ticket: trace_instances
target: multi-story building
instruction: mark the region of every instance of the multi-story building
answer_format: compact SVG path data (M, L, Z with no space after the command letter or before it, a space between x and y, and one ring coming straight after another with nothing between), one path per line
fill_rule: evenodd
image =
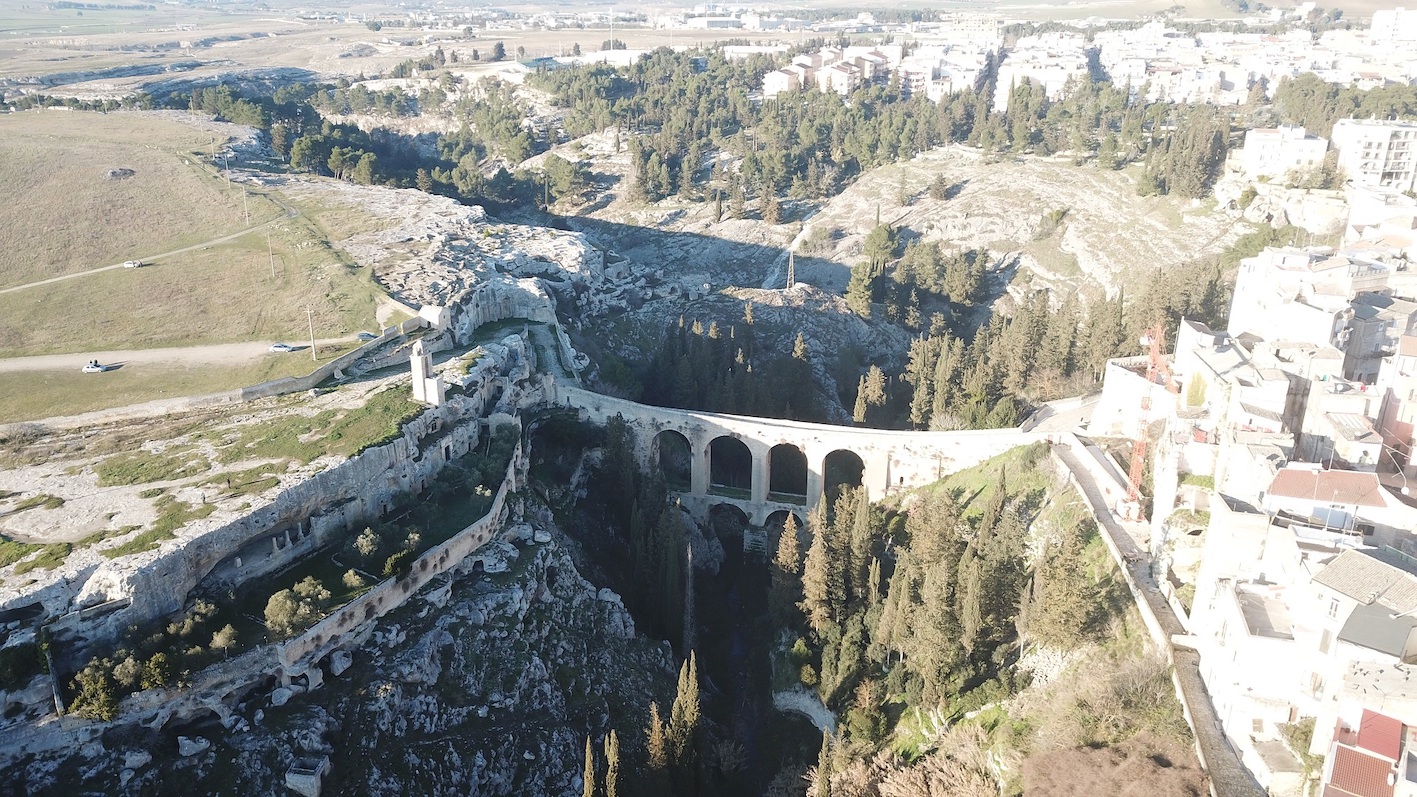
M1411 191L1417 182L1417 123L1407 121L1347 120L1336 122L1332 135L1333 146L1338 150L1338 165L1348 179L1357 186L1394 189L1398 191Z
M1252 129L1246 133L1240 160L1241 169L1247 178L1254 179L1265 177L1273 179L1283 179L1295 172L1302 172L1322 165L1329 144L1326 139L1307 133L1302 126L1281 126L1277 128Z
M1417 42L1417 10L1408 10L1402 7L1394 9L1378 10L1373 13L1369 36L1375 42Z

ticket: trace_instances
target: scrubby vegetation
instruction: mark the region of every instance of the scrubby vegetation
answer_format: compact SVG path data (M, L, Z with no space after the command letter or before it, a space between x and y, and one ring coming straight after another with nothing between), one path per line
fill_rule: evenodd
M76 674L68 685L67 709L71 713L92 719L111 720L117 716L119 701L126 695L139 690L183 685L197 671L222 657L236 642L236 631L230 624L218 625L218 606L206 600L197 600L191 607L164 624L144 629L130 627L121 644L110 656L95 656Z

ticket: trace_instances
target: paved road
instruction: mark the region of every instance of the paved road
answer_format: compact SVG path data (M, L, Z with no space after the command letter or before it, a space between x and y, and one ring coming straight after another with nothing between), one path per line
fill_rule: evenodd
M1241 761L1225 736L1208 691L1199 673L1200 657L1194 650L1175 645L1168 639L1163 642L1172 661L1178 685L1184 695L1199 749L1212 784L1212 793L1218 797L1265 797L1265 793ZM1171 637L1186 635L1186 630L1151 577L1149 554L1138 544L1133 532L1123 526L1109 509L1104 492L1126 489L1114 475L1106 475L1101 485L1095 475L1102 467L1090 467L1082 461L1083 457L1094 456L1091 446L1080 442L1079 446L1059 445L1053 449L1081 486L1102 532L1108 536L1121 554L1132 584L1137 585L1133 596L1144 600L1164 632Z
M269 352L270 342L247 342L187 347L91 352L0 359L0 373L47 370L81 369L89 360L97 359L101 364L130 366L142 364L177 365L227 365L251 362L266 356L276 357L309 358L308 344L293 343L298 349L287 354ZM356 340L354 336L318 339L316 345L325 346Z
M1044 404L1020 426L1025 431L1052 432L1071 432L1077 429L1085 422L1089 420L1101 396L1099 394L1085 397L1078 401L1066 400Z

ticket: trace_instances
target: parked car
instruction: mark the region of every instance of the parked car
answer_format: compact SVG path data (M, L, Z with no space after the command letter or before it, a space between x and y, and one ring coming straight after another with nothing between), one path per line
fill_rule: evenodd
M271 344L270 349L271 352L283 353L287 353L295 351L295 347L285 343L278 343Z
M361 331L356 334L357 339L363 341L370 341L378 339L381 335L371 332L365 331Z
M101 364L96 360L91 360L82 367L81 371L84 373L102 373L106 371L107 367Z
M138 268L144 265L143 261L137 260L128 260L123 263L123 268Z

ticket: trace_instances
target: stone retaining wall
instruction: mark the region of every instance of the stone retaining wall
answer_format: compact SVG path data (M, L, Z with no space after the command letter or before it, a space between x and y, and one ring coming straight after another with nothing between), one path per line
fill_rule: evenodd
M412 563L410 571L404 577L387 579L325 618L299 636L281 645L280 662L288 670L303 669L298 664L308 666L318 661L340 644L343 638L353 630L395 609L435 577L453 568L502 530L508 514L507 499L519 483L519 476L529 464L523 445L519 440L489 511L450 539L430 549Z

